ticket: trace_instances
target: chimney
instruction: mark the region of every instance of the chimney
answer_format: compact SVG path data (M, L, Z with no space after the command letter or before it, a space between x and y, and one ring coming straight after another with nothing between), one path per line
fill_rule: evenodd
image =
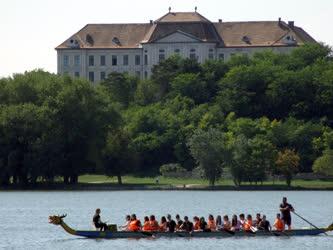
M279 17L278 20L279 23L281 23L281 17Z
M152 25L153 24L153 20L150 20L150 24Z
M222 23L222 19L218 19L218 22L221 23Z
M294 21L288 21L288 25L290 28L294 28Z

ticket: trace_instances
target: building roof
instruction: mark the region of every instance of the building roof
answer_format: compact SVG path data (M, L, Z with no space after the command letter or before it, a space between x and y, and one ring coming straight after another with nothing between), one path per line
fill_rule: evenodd
M263 46L286 46L286 44L283 40L284 37L289 35L295 38L298 45L303 44L307 42L315 42L315 40L302 29L298 27L289 27L285 22L281 21L257 21L253 22L228 22L214 23L214 25L221 38L223 39L223 42L226 47L240 47Z
M285 37L288 36L297 41L297 45L315 41L310 35L301 28L293 25L289 25L282 21L266 21L244 22L223 22L213 23L198 13L196 12L170 12L153 22L137 24L89 24L76 33L57 47L55 49L70 49L74 48L95 49L118 49L139 48L142 43L152 43L158 40L176 32L183 32L197 38L200 42L206 42L215 43L219 46L224 47L231 47L286 46Z

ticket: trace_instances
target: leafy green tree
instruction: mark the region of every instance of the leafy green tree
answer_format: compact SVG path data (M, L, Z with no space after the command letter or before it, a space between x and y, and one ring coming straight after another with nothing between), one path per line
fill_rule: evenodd
M285 176L288 187L290 187L293 176L298 170L300 158L297 153L294 150L286 149L283 151L278 152L276 163L278 171Z
M124 130L119 129L108 134L106 143L105 147L103 151L103 162L106 174L110 176L117 176L118 184L122 184L122 176L126 174L133 173L137 163L138 157L137 159L136 153L130 145L131 138L129 136Z
M196 130L190 139L189 138L188 144L191 153L194 158L204 171L205 177L209 180L209 184L213 186L215 185L216 180L218 180L222 173L223 167L226 167L230 159L230 151L228 147L226 135L222 132L218 130L213 128L209 128L206 132L200 129Z
M179 74L172 80L171 85L171 93L174 95L180 94L180 95L191 98L192 99L197 103L202 103L207 101L208 99L209 94L209 90L208 90L205 82L201 79L200 80L199 74L189 73L182 73L184 74Z
M108 75L108 76L105 80L101 82L101 85L106 87L109 91L110 95L112 99L113 100L120 103L124 105L125 107L129 105L130 102L134 100L134 96L138 83L138 79L129 75L124 73L113 72Z
M316 159L313 166L313 172L323 174L329 176L333 176L333 150L325 150L323 153L323 155Z
M159 88L159 98L163 98L167 94L169 93L171 87L171 83L175 76L181 73L198 73L201 69L200 65L196 60L187 58L186 59L182 58L178 55L173 55L168 58L162 61L158 65L154 65L152 69L152 74L151 79Z

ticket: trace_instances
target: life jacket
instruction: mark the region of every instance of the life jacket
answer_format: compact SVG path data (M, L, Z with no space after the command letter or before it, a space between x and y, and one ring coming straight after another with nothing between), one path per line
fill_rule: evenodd
M142 230L145 231L151 231L151 228L150 223L151 222L148 221L144 222L144 224Z
M216 229L216 225L214 220L208 220L208 221L207 225L209 229L215 231Z
M138 220L134 220L130 222L129 227L129 231L135 231L133 232L138 231L140 230L140 221Z
M251 231L252 224L252 220L249 220L245 221L243 225L243 229L246 231Z
M277 231L283 231L284 229L284 224L282 220L283 219L276 219L274 225Z
M155 220L153 221L148 222L150 223L150 230L153 231L158 231L159 230L159 226L157 221Z
M198 221L194 223L194 225L193 229L196 230L200 230L200 221Z

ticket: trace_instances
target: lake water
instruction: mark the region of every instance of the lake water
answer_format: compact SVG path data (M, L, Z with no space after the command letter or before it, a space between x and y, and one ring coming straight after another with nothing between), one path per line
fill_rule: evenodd
M216 215L248 213L254 214L258 212L266 215L272 223L283 195L287 197L294 206L297 212L318 226L325 227L333 222L333 192L327 191L292 191L288 192L272 191L256 192L232 191L110 191L62 192L28 192L0 192L0 249L199 249L303 249L333 249L333 233L329 236L301 237L270 237L264 238L186 239L180 238L168 239L164 238L156 239L142 239L138 240L128 239L99 240L78 238L65 233L61 227L48 224L48 215L67 213L66 222L75 229L91 229L91 218L96 207L100 207L102 211L101 218L111 223L122 224L125 214L136 213L141 219L145 215L154 214L159 217L168 213L174 215L178 213L182 216L187 215L191 218L195 215L206 216L210 213ZM309 226L305 222L293 216L294 227L300 228Z

